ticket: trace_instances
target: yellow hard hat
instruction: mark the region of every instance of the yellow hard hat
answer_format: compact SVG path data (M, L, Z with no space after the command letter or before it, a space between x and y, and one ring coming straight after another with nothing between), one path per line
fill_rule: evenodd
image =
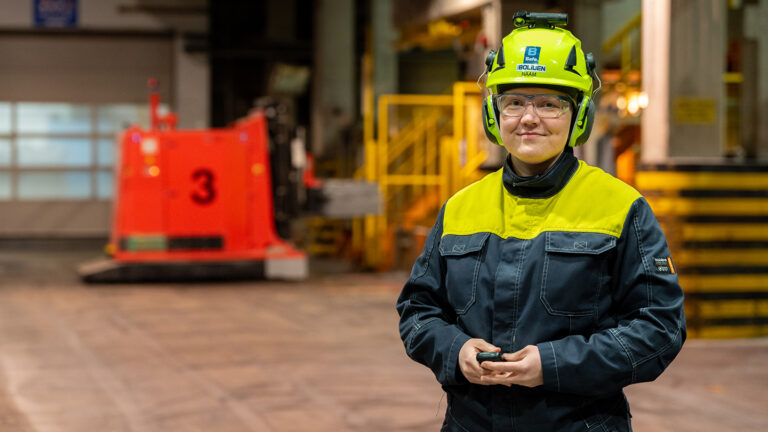
M567 14L561 14L516 12L515 17L515 25L519 27L503 38L499 52L491 51L486 61L487 69L486 87L491 90L491 94L484 100L483 112L484 124L489 139L498 144L502 144L498 128L498 111L493 100L493 96L513 87L543 87L555 89L570 95L575 106L571 132L568 143L571 147L585 143L592 127L595 107L592 98L595 63L591 53L585 54L581 47L581 41L570 32L557 26L567 24Z

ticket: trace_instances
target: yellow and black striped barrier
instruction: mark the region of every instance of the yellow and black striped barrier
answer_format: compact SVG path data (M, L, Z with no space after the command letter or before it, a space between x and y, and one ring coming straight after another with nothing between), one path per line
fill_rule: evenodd
M636 186L646 197L665 231L686 297L686 311L690 337L711 338L730 338L768 336L768 166L747 165L687 165L647 167L636 173Z

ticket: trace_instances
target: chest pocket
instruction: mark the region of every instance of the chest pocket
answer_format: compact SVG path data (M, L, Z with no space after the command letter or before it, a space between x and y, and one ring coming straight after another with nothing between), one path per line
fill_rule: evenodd
M540 300L551 315L570 316L588 316L596 313L603 277L606 270L606 253L616 247L616 238L609 235L596 233L546 232L545 249Z
M445 281L448 300L458 315L465 314L476 300L478 276L481 264L484 260L484 247L490 234L486 232L467 235L446 235L440 240L439 250L446 263L446 277Z

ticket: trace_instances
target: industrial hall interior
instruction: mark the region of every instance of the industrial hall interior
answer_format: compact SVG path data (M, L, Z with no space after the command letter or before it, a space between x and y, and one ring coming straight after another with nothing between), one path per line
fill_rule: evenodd
M572 431L701 432L768 431L768 101L768 0L0 0L0 431L27 432L273 432ZM534 348L539 380L533 384L480 385L468 373L523 364L512 357ZM598 356L584 354L580 366L550 365L566 356L550 339L535 339L561 322L565 329L557 335L589 350L611 339L613 350ZM661 240L658 253L641 240L645 228L634 217L584 222L612 211L623 196L631 196ZM467 366L460 340L478 341L491 325L503 356ZM548 143L559 137L560 146L543 169L524 176L519 168L533 166L515 143ZM594 394L578 366L594 371L605 359L629 368L625 375L597 374L612 392ZM516 195L525 185L563 181L555 195ZM629 315L618 312L624 291L643 294ZM668 330L674 306L664 290L678 294L678 333ZM667 342L627 336L648 326ZM593 296L594 311L569 302L577 296ZM536 410L548 410L553 427L533 421ZM569 393L564 380L583 382L584 394ZM516 41L535 32L545 35L516 49ZM563 47L549 41L554 33L577 43ZM555 178L564 160L576 167L564 177ZM621 400L608 412L598 410L610 396ZM643 349L672 352L668 358L641 354ZM447 344L445 351L421 352L430 344ZM617 409L625 425L611 427ZM582 208L567 218L557 211Z

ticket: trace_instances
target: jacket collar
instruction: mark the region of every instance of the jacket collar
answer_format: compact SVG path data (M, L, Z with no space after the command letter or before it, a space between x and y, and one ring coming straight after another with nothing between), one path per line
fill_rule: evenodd
M505 187L510 194L523 198L548 198L553 196L559 192L568 182L578 167L578 159L574 156L572 147L566 146L565 150L560 156L553 166L543 173L530 177L521 177L516 174L512 167L511 156L508 155L505 161L502 178Z

